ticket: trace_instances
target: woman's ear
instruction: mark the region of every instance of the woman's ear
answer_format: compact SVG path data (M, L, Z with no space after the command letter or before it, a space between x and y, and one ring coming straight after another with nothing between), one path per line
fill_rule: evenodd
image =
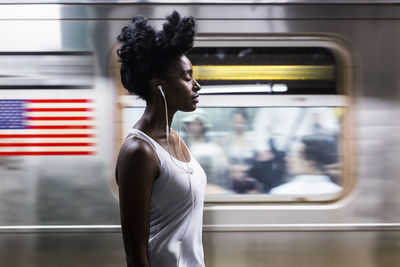
M155 78L154 78L150 80L150 87L153 93L157 94L161 94L164 99L165 97L165 95L163 90L161 81L159 79Z
M153 88L156 89L159 84L160 84L158 79L156 78L152 78L150 81L150 86L153 90Z

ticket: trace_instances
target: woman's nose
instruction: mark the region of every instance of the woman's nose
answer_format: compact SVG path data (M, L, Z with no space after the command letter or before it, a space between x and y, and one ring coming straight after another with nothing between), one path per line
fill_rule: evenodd
M194 80L195 84L194 85L194 89L195 91L199 91L201 89L201 85L196 81L198 80Z

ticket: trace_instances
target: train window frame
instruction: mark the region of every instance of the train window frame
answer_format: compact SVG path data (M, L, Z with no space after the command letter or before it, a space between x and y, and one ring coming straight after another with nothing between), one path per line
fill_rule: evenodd
M336 193L308 195L304 194L283 195L265 194L205 194L205 204L247 204L254 203L258 204L297 203L313 204L318 203L331 203L343 199L353 191L356 182L354 166L355 158L354 141L351 121L354 120L353 112L354 100L353 94L354 66L350 47L343 40L330 36L294 36L290 35L280 36L251 35L217 34L212 35L199 33L195 40L195 47L277 47L316 47L328 49L334 56L337 69L336 79L337 95L282 95L275 95L257 94L245 95L225 94L201 95L202 100L198 106L203 108L212 107L271 107L275 106L286 107L324 107L337 106L346 108L341 136L340 146L343 152L340 156L340 160L343 164L341 172L343 178L341 184L342 190ZM122 109L126 107L145 108L145 102L132 95L125 95L120 84L119 89L118 110L120 126L117 138L122 137ZM254 95L257 95L257 101L254 101ZM223 97L225 104L220 104ZM320 105L311 104L316 102ZM251 105L244 103L248 103L252 101Z

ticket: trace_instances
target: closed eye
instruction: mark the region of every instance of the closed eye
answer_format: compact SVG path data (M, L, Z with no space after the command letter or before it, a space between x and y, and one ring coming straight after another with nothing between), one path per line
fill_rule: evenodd
M186 70L184 74L185 74L185 80L190 81L193 79L192 75L193 71L190 69L188 70Z

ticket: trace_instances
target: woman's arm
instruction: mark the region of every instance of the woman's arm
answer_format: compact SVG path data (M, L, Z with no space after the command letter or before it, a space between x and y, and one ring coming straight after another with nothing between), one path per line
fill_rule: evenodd
M122 232L126 256L127 266L148 267L149 265L147 254L147 250L149 235L150 201L153 182L159 173L159 161L153 149L144 141L135 139L127 140L119 153L116 170L119 187L119 198L120 212Z

